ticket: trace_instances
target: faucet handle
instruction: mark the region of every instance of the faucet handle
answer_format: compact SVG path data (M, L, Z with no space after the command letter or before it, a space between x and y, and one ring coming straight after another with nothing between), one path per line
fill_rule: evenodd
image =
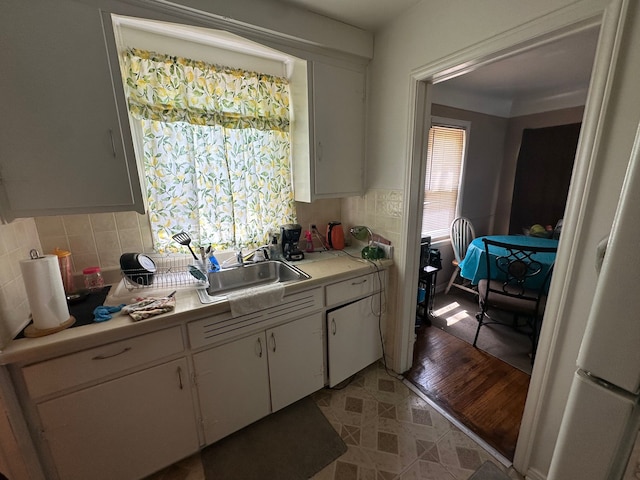
M256 262L262 262L266 260L265 255L265 251L263 247L256 249L253 255L253 261Z

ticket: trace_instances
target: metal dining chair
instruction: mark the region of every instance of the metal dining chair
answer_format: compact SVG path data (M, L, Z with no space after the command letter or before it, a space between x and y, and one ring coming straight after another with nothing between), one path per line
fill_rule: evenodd
M475 239L475 230L470 220L465 217L457 217L452 223L450 227L450 239L454 255L452 262L454 269L445 290L446 295L452 286L472 293L477 295L477 291L470 286L471 284L462 279L461 283L455 283L460 273L460 264L464 258L470 243Z
M546 304L547 293L553 269L553 263L546 265L535 259L537 254L556 253L558 247L522 246L483 238L487 268L487 278L478 281L478 288L480 311L476 316L478 323L473 345L476 348L481 327L492 324L509 326L529 336L532 348L531 361L533 365L539 333ZM500 316L499 311L510 313L511 317Z

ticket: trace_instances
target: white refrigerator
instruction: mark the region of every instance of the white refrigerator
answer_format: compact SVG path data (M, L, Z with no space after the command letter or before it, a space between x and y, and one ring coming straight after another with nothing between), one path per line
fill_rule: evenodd
M599 271L596 291L577 361L577 366L549 471L548 480L586 479L591 480L618 479L640 479L640 444L638 440L640 424L640 250L640 136L637 135L611 231L605 249L595 253L594 259L603 258Z

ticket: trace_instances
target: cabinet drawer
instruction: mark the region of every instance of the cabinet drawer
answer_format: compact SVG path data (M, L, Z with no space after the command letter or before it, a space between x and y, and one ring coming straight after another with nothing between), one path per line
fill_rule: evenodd
M179 327L171 328L71 354L25 367L23 373L30 396L36 398L88 382L180 352L184 350L181 331Z
M327 307L331 307L349 302L380 290L380 281L384 282L384 272L380 271L380 276L376 273L367 274L346 280L326 286L326 297Z

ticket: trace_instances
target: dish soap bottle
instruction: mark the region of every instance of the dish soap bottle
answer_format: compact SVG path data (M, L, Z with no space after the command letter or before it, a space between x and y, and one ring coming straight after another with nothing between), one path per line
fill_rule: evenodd
M270 260L275 260L279 258L280 256L280 252L278 246L278 240L276 235L275 234L272 236L272 240L269 246L269 251L268 255Z
M220 265L218 261L214 255L212 251L208 254L209 266L208 272L216 272L220 270L221 269Z
M310 253L314 251L313 239L312 236L311 231L307 230L304 235L307 242L306 248L306 252Z

